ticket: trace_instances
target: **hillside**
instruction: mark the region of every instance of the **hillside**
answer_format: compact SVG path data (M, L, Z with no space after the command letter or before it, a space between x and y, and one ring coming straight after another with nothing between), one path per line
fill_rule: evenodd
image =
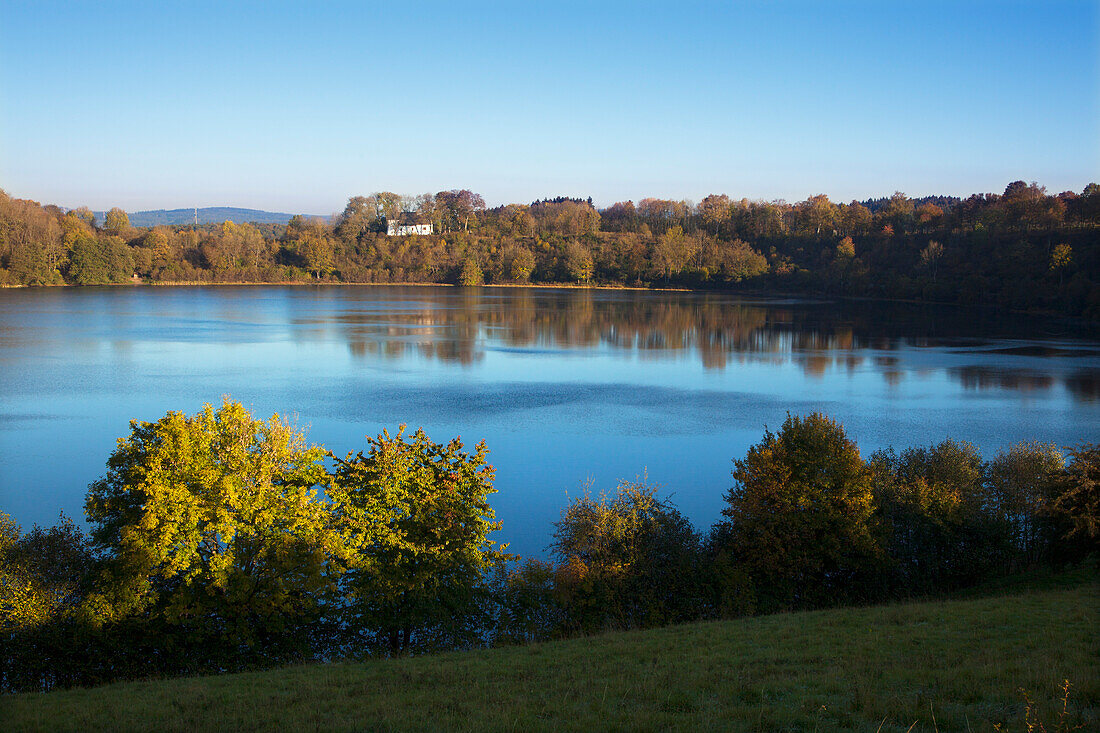
M1094 573L1084 572L993 597L799 613L689 625L526 646L355 664L311 665L257 673L117 684L100 688L0 698L0 716L11 730L549 730L817 730L908 731L957 730L1025 730L1025 689L1035 702L1031 712L1055 731L1063 679L1071 681L1068 722L1095 731L1100 724L1100 662L1096 629L1100 627L1100 586Z
M203 224L231 221L238 223L264 223L285 224L294 216L293 214L235 207L205 207L197 209L198 223ZM196 209L192 208L167 210L163 209L132 212L128 213L130 224L136 227L149 227L161 225L185 225L194 223ZM104 212L96 212L98 221L102 222L105 216Z

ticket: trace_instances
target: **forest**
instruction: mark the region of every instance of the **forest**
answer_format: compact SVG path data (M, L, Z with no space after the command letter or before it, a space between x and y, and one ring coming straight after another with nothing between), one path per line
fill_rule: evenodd
M546 560L514 556L490 537L500 527L490 504L494 474L484 442L466 450L458 439L436 444L421 430L384 432L341 459L277 415L260 420L228 398L191 416L172 411L156 422L135 422L107 461L105 475L89 486L85 506L89 534L64 515L54 527L25 530L0 513L0 692L39 691L125 679L263 668L303 661L325 662L516 644L623 629L902 599L936 597L1021 571L1096 563L1100 542L1100 446L1021 443L986 459L972 444L955 440L862 456L842 425L822 414L792 416L733 461L732 486L724 489L722 518L704 532L694 527L654 485L630 480L607 492L582 494L561 510Z
M1100 319L1100 184L1052 195L1036 183L1014 181L1001 193L911 198L902 193L861 202L836 203L821 194L796 203L739 199L713 193L697 203L653 198L617 203L599 210L587 199L562 197L489 208L481 196L466 189L413 196L385 192L353 197L331 221L296 216L287 224L238 224L132 227L125 210L111 209L100 222L88 208L66 209L0 194L0 285L97 285L117 283L327 283L559 284L742 290L975 304ZM433 235L387 236L389 224L431 223Z

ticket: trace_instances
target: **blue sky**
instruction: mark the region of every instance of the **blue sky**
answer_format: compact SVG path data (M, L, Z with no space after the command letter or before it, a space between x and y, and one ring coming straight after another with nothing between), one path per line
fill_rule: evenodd
M1037 2L473 3L210 3L0 2L0 186L13 195L66 206L137 209L229 205L322 214L340 210L349 196L385 189L410 194L471 187L492 205L557 195L591 195L598 204L652 196L698 200L709 193L795 201L820 192L840 202L903 191L912 195L1000 191L1012 179L1036 180L1055 193L1100 179L1100 2Z

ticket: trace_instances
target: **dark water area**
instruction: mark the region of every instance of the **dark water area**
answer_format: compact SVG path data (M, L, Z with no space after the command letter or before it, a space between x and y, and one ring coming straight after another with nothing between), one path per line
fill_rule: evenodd
M976 443L987 457L1017 441L1034 439L1067 445L1100 440L1100 333L1083 323L962 308L821 300L748 298L712 293L532 289L339 286L323 287L235 287L41 289L0 291L0 507L24 525L54 523L60 510L80 518L86 486L104 473L106 459L133 419L154 421L171 409L191 413L230 394L262 418L279 411L339 455L364 448L364 437L404 423L425 428L438 443L459 434L468 445L485 439L497 473L492 503L504 526L496 538L522 554L543 554L561 509L588 484L597 491L646 474L702 530L718 519L732 463L787 415L822 411L842 422L865 456L879 448L930 444L948 436Z

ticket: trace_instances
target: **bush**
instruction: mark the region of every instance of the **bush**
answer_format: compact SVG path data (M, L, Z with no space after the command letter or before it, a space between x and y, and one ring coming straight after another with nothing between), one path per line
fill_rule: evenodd
M611 628L643 627L694 619L704 616L699 568L699 539L688 521L666 500L658 499L655 486L621 481L614 495L594 497L587 492L567 506L556 526L551 549L561 563L555 576L555 588L566 613L568 629L590 631Z

